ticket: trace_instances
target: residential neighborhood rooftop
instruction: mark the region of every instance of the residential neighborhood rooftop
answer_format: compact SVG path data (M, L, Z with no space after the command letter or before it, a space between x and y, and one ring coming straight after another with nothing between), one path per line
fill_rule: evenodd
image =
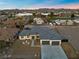
M51 39L56 40L62 40L64 38L52 29L48 27L35 26L32 27L27 27L30 29L25 29L18 35L21 36L25 36L30 35L28 34L34 35L38 33L40 35L40 39L49 39L53 40Z

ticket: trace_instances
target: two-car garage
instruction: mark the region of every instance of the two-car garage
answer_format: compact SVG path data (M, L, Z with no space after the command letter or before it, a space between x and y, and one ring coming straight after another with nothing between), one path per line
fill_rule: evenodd
M41 40L40 43L42 45L61 45L61 40Z

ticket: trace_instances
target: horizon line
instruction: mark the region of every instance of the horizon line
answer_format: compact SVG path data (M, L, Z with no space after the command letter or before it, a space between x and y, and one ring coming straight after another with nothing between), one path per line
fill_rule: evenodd
M0 9L1 10L8 10L6 9L10 10L15 9L22 10L26 9L24 10L33 10L44 9L79 9L79 8L47 8L49 7L45 8L39 7L41 8L6 8Z

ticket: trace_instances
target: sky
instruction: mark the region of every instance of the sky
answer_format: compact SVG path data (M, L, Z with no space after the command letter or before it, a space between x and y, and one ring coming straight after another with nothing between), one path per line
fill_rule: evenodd
M79 0L0 0L0 9L17 9L15 8L20 9L32 9L45 8L61 8L74 9L79 9Z

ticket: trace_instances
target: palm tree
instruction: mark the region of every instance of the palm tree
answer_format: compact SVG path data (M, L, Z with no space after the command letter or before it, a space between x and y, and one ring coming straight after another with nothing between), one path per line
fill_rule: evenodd
M33 17L36 17L36 13L33 13Z

